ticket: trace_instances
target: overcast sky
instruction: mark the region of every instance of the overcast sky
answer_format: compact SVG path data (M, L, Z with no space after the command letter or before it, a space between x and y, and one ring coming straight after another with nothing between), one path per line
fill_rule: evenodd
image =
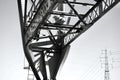
M108 51L115 52L120 51L120 4L119 4L110 11L103 17L98 21L87 31L74 41L71 45L71 47L70 52L66 61L64 65L60 74L59 75L58 80L103 80L104 78L104 68L101 68L100 55L101 57L101 50L108 49ZM27 75L27 71L23 70L23 65L24 55L22 47L22 42L20 29L19 18L18 14L17 1L15 0L0 0L0 80L27 80L26 75ZM120 76L117 74L120 74L120 63L115 62L113 63L114 67L113 69L110 69L110 74L111 80L119 80L120 78ZM120 59L120 53L113 56L114 57Z

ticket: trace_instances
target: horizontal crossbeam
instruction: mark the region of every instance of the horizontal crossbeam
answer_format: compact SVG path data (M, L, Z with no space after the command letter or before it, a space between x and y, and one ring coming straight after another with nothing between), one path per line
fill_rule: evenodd
M75 2L69 1L70 4L76 4L86 6L94 6L94 4L86 3L79 2ZM65 1L64 3L66 3Z
M80 28L72 28L73 25L63 25L65 24L61 25L58 25L49 23L45 23L44 26L48 26L57 28L64 29L62 28L71 29L71 28L74 29L78 29Z
M73 14L62 12L52 11L54 12L50 12L50 14L58 15L69 16L74 17L78 17L74 14ZM83 17L85 15L83 14L79 14L80 17Z

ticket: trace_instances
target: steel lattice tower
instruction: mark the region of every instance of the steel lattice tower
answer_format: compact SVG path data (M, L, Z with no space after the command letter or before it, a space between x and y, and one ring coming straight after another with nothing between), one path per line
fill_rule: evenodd
M106 13L116 5L119 1L120 0L89 0L88 2L84 2L86 0L83 0L83 2L80 1L82 0L17 0L18 4L19 15L20 21L21 30L23 43L24 52L27 60L28 60L30 66L37 80L41 80L40 73L41 72L43 79L44 80L48 80L48 79L52 80L56 80L56 76L58 72L65 60L68 54L70 48L70 44L79 36L86 31L97 21ZM50 77L47 76L48 72L50 72ZM83 12L79 11L82 10L83 10ZM86 8L87 6L87 10Z
M105 53L105 65L104 63L105 67L105 71L104 76L104 80L110 80L110 74L109 67L108 54L107 50L106 49L104 55Z

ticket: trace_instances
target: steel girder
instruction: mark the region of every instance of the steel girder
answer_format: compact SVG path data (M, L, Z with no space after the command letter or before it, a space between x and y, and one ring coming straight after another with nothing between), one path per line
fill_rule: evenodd
M35 76L37 80L41 80L40 74L41 75L42 73L43 80L47 80L48 79L52 80L56 80L56 76L59 70L59 69L64 62L68 54L69 49L70 47L70 43L71 43L79 36L84 32L86 31L97 21L106 13L120 1L118 0L92 0L89 2L81 2L77 0L70 1L68 0L18 0L18 6L20 21L21 30L23 43L24 52L26 57ZM83 12L78 10L80 9L79 8L83 10ZM83 8L86 7L88 8ZM49 73L50 75L47 74Z

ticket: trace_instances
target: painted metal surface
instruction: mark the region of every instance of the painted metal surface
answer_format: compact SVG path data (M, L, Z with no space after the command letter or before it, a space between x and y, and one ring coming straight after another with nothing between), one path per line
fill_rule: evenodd
M119 3L119 0L94 0L91 2L85 3L87 2L82 2L75 0L72 1L68 0L25 0L23 1L24 3L21 2L21 0L18 0L18 6L20 21L21 30L23 43L24 52L26 57L35 76L37 80L41 80L41 77L40 77L42 74L43 80L48 80L48 79L52 80L56 80L56 76L65 60L68 54L70 48L70 44L78 37L83 33L86 31L97 21L106 13L111 9L118 3ZM79 10L79 5L80 7L80 8L84 10L84 11L82 14ZM87 9L85 11L83 7L87 7ZM41 71L41 75L40 73Z

